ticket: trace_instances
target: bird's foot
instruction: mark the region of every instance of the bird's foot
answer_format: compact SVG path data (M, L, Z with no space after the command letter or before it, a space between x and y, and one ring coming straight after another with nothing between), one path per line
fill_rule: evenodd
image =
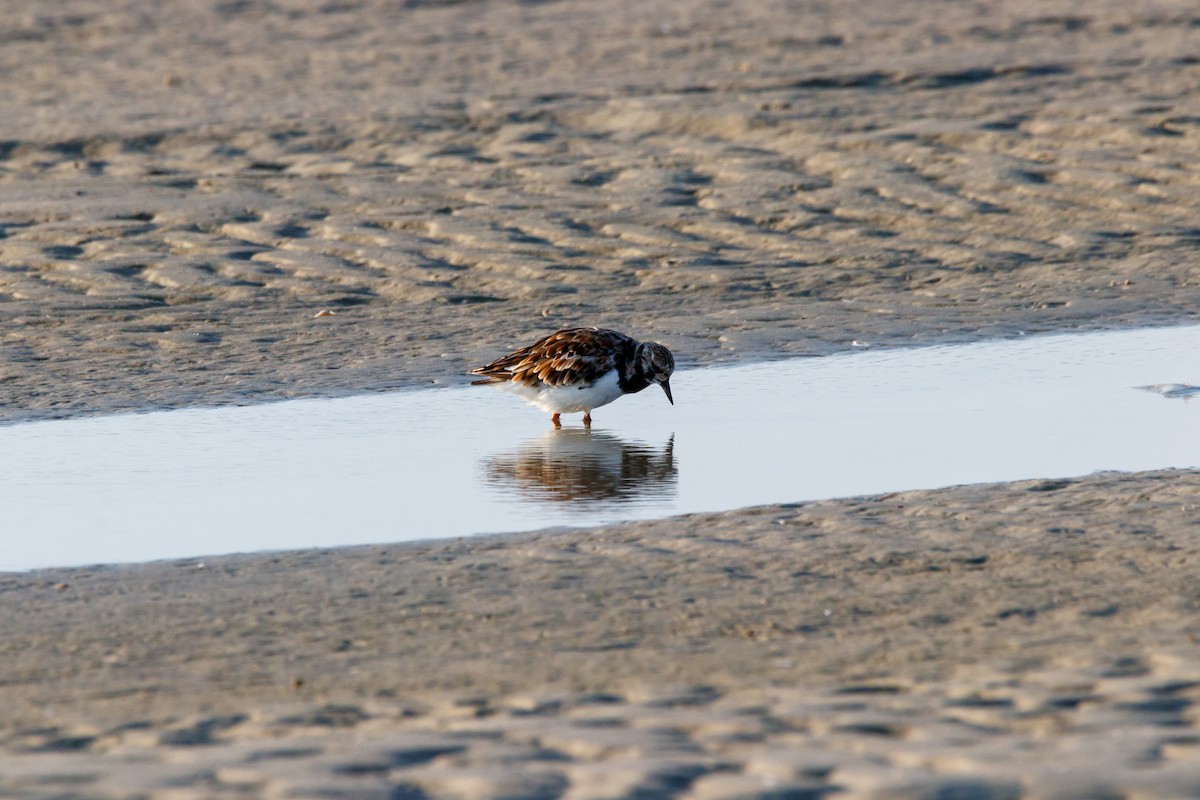
M584 427L590 427L592 420L591 416L589 412L585 412L582 420Z
M561 428L560 413L554 413L551 418L551 421L554 428L557 429Z

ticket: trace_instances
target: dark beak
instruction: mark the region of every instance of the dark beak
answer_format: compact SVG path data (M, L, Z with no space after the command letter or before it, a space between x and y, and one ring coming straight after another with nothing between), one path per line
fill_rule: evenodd
M666 395L670 403L673 405L673 400L671 390L669 385L669 381L664 380L661 384L662 388Z

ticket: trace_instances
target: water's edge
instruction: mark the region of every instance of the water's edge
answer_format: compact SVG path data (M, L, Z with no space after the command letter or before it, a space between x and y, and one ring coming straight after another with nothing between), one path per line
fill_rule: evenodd
M300 549L595 525L804 501L948 486L1200 466L1200 432L1189 400L1133 387L1196 383L1200 368L1189 370L1190 354L1200 352L1200 326L1091 334L1063 334L967 345L863 350L847 354L676 372L676 406L657 393L641 393L597 410L591 430L569 417L562 431L551 430L545 415L502 393L474 386L211 409L186 409L0 426L0 502L16 535L0 557L0 569L168 559L218 553Z
M317 387L292 394L251 388L215 397L197 398L194 393L181 393L176 401L147 405L63 409L0 407L0 429L30 423L188 410L213 410L250 407L309 400L338 400L359 397L465 387L471 379L465 373L449 372L405 374L405 360L398 359L393 372L372 381L351 386ZM1084 320L1071 327L1055 326L1043 329L1030 325L1026 331L1013 325L1011 334L997 337L993 333L964 330L894 334L870 337L865 347L857 346L855 338L840 342L822 342L810 353L780 353L764 349L721 351L705 361L677 354L677 368L681 370L718 369L840 356L861 352L892 352L952 346L999 343L1065 335L1082 335L1147 331L1191 326L1197 324L1194 318L1162 318L1152 314L1148 319L1117 327L1108 326L1102 321Z

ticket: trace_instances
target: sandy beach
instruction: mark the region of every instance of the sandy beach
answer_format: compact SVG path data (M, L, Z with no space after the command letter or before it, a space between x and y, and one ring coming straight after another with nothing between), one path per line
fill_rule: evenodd
M906 345L1195 321L1200 303L1200 181L1194 168L1200 117L1200 17L1189 2L852 2L833 5L685 0L163 2L71 0L44 6L0 0L0 324L0 422L465 384L464 370L559 326L603 324L670 345L682 368ZM1179 470L978 486L741 510L587 530L0 575L0 795L13 797L748 798L1171 798L1200 796L1199 473Z

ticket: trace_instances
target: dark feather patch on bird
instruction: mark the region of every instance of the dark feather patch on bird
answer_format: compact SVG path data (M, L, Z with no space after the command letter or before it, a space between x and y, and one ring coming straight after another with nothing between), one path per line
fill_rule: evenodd
M469 372L469 374L485 376L483 380L473 381L472 386L513 381L531 386L541 384L556 386L579 383L591 384L618 365L618 357L622 366L630 364L637 344L636 340L613 330L594 328L576 328L557 331L530 345Z

